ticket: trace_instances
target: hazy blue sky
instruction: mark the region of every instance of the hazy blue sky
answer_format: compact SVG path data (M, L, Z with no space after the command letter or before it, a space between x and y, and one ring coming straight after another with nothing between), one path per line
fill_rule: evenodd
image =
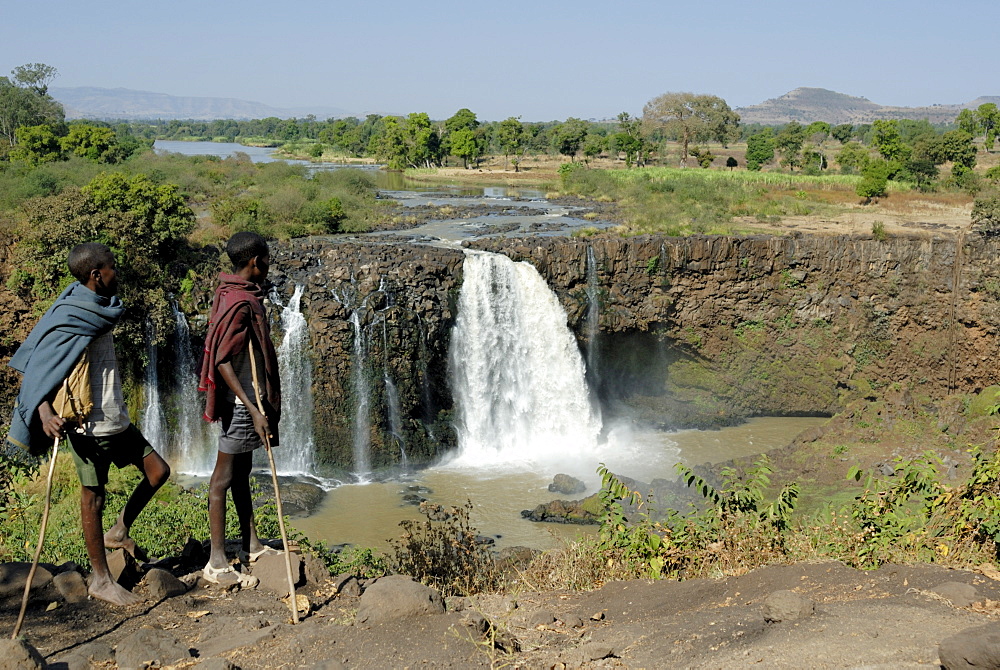
M669 90L718 94L735 107L759 103L800 86L820 87L867 98L880 104L912 106L967 102L981 95L1000 95L996 50L1000 5L996 0L792 2L634 0L557 2L541 0L404 2L399 0L273 2L217 0L146 2L58 0L6 1L0 14L0 75L27 62L44 62L60 70L55 86L119 87L179 95L241 98L280 107L335 106L354 112L404 113L421 110L442 119L467 106L485 121L517 115L528 121L611 117L624 110L638 115L647 100Z

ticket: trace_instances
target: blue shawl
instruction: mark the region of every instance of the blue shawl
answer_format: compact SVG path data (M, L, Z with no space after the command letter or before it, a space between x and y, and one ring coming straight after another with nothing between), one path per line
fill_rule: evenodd
M111 331L125 310L119 297L103 297L78 282L73 282L58 298L42 317L10 360L9 366L23 374L21 389L17 398L7 442L36 455L44 454L51 442L43 431L37 409L44 400L51 400L55 392L73 368L84 350L93 339Z

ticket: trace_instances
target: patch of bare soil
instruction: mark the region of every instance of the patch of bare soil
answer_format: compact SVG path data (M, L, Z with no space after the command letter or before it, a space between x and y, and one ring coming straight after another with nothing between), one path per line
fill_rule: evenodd
M763 233L784 234L849 235L872 236L875 224L881 224L886 235L929 236L952 236L969 229L971 205L943 203L932 201L913 201L898 205L887 200L871 205L848 205L847 210L834 216L809 215L805 216L786 216L777 221L760 221L750 218L739 219L735 223Z
M288 607L263 590L227 591L201 582L184 595L122 611L96 601L60 605L48 612L46 599L35 600L30 610L24 631L52 668L78 668L84 657L93 657L89 667L115 668L114 647L122 648L135 638L171 639L194 656L186 658L160 658L158 667L188 668L211 658L224 659L241 668L666 668L938 668L938 644L959 631L996 621L1000 600L999 575L989 567L980 573L929 566L888 566L866 573L833 562L774 566L716 580L610 582L591 592L523 592L514 596L483 596L449 599L446 613L402 618L371 625L354 622L361 598L338 591L334 580L304 588L314 609L297 625L290 624ZM3 607L0 618L4 631L12 628L17 607ZM791 598L795 611L780 606Z

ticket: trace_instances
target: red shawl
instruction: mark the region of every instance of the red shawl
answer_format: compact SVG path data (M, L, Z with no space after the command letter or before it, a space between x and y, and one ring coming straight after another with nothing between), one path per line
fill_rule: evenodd
M198 391L206 391L206 406L204 417L208 422L218 420L218 398L227 391L226 383L216 384L217 366L248 346L248 336L251 330L263 353L265 373L261 395L265 400L265 413L270 421L277 423L280 418L281 401L279 372L276 352L270 337L270 331L263 305L264 294L260 286L233 274L221 273L210 313Z

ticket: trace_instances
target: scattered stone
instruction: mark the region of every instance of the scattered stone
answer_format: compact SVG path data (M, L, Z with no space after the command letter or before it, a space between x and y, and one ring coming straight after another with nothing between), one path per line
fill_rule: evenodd
M981 626L967 629L945 639L939 644L939 653L940 665L946 670L983 670L1000 668L1000 623L991 623Z
M227 659L219 657L212 657L198 663L194 667L200 670L240 670L239 666L236 665Z
M565 495L573 495L583 493L586 489L585 483L576 478L566 474L556 474L553 479L553 482L548 485L548 491L558 493Z
M338 660L334 659L327 659L329 660L322 661L313 666L315 670L346 670L347 666Z
M931 592L936 594L948 600L955 607L967 607L980 599L978 592L974 586L960 582L947 582L931 589Z
M306 583L316 585L321 584L330 579L330 572L323 560L319 557L312 553L306 553L303 557L304 574Z
M480 636L484 635L490 629L490 624L484 616L478 612L470 610L464 614L461 620L461 624L472 631L475 635Z
M285 552L275 554L265 554L259 557L257 561L252 564L252 575L260 580L259 586L274 593L280 597L288 596L289 592ZM292 576L297 580L295 586L301 586L302 559L297 553L291 552Z
M594 621L601 621L605 619L605 611L600 611L591 615L590 619Z
M153 568L147 572L143 582L154 600L159 601L186 593L189 587L183 582L167 571L159 568Z
M815 608L815 602L795 592L786 590L774 591L764 602L764 621L771 623L793 621L813 615Z
M551 611L547 610L538 610L531 613L526 617L526 622L528 626L533 628L539 626L549 626L555 621L555 617Z
M0 563L0 600L10 600L19 602L23 594L31 566L31 563L24 562ZM32 580L32 591L35 592L47 586L53 579L52 573L39 564Z
M107 555L108 566L113 579L124 588L131 591L139 582L141 578L135 558L128 552L121 548L119 548Z
M358 597L362 594L362 586L356 577L348 573L344 573L334 578L334 584L337 593L347 596Z
M562 619L563 623L566 627L573 628L578 628L584 626L584 621L579 615L575 614L567 614Z
M203 543L190 536L182 550L181 554L184 564L190 567L195 567L200 568L208 562L209 556L205 549Z
M143 627L118 644L115 655L115 661L121 669L134 669L141 668L157 663L162 666L168 665L180 660L189 658L191 654L187 646L178 641L176 637L163 630Z
M451 612L461 612L466 610L467 606L466 598L461 596L449 596L445 601L446 609Z
M367 588L362 596L356 618L356 623L373 623L402 617L437 614L444 613L445 609L441 594L436 590L414 581L410 577L402 575L391 575L377 580Z
M109 644L98 641L86 644L73 650L68 654L58 659L58 663L64 665L66 670L91 670L94 666L101 667L114 660L115 656L114 649Z
M0 641L0 670L29 670L45 668L46 664L42 656L33 646L23 639L12 640L4 639Z
M73 571L57 573L53 579L53 583L56 589L67 603L77 603L86 601L89 597L87 585L83 577L79 572Z

